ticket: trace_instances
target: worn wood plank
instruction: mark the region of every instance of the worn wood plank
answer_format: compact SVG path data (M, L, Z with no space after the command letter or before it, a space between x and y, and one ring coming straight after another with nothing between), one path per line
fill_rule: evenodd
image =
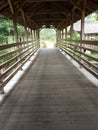
M8 97L4 103L0 106L0 130L35 130L97 130L98 126L98 88L97 88L91 83L72 65L57 49L42 49L39 53L38 57L35 62L29 69L22 78L20 82L18 83L13 91Z

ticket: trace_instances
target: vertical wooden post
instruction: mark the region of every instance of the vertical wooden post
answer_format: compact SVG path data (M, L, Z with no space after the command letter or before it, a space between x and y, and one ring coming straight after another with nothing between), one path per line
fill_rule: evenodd
M73 36L73 26L74 22L73 24L74 20L74 8L72 9L71 18L71 25L70 34L70 38L72 44ZM72 47L71 44L70 47ZM73 55L74 57L74 54ZM71 59L72 61L72 58Z
M37 45L37 34L35 29L34 31L34 41L36 47Z
M31 40L33 38L32 35L32 29L30 27L31 36Z
M38 48L40 48L40 37L39 32L40 32L38 28L36 31L37 34L37 38Z
M87 2L87 0L84 0L83 3L83 9L81 13L82 14L81 21L81 30L80 39L81 41L84 40L84 32L85 26L84 28L85 22L85 10ZM82 52L82 47L81 49L82 45L80 41L80 52ZM80 55L80 62L81 60L81 53ZM80 67L81 67L81 66L80 65Z
M36 46L38 47L37 35L37 30L35 30L35 38Z
M28 27L24 26L25 33L26 41L28 41L28 33L27 28Z
M87 4L87 0L83 0L83 8L81 14L82 14L81 23L81 31L80 40L84 40L85 36L84 34L85 24L85 9Z
M63 36L62 39L66 38L65 37L64 32L65 34L65 30L63 28L62 33Z
M39 41L38 39L39 45L39 49L40 47L40 29L38 29L38 37Z
M34 30L32 30L32 35L34 41Z
M80 40L83 40L84 38L84 31L85 27L84 29L85 19L85 10L82 11L82 12L81 25L81 29Z
M18 35L17 24L16 17L14 9L14 6L13 8L14 5L13 6L11 0L8 0L8 5L9 3L10 10L12 14L13 23L14 31L15 42L18 42Z
M56 47L58 47L58 28L56 31Z
M58 39L57 43L59 47L61 40L61 31L59 30L57 30L57 41Z
M63 30L61 30L61 39L63 39Z
M63 39L63 30L61 30L61 39Z
M32 31L33 41L34 39L34 30L32 30Z
M61 32L62 31L58 30L59 40L59 44L61 40Z
M61 30L59 30L60 39L60 41L62 37L61 33Z
M65 40L67 40L67 17L66 15L65 27Z
M60 43L60 30L58 30L58 47Z
M30 29L31 31L31 35L32 43L33 45L33 38L32 29Z
M84 28L85 22L85 9L87 4L87 0L84 0L83 3L83 8L81 14L82 14L81 21L81 31L80 40L83 40L84 38L84 32L85 26Z
M17 24L15 15L13 15L13 22L14 32L15 42L18 42L18 35Z
M62 44L63 34L61 29L60 34L60 44Z
M65 29L65 40L67 40L67 26Z
M39 41L38 39L39 45L39 49L40 47L40 30L38 28L38 37Z
M36 38L36 30L34 30L34 41Z
M65 29L64 27L63 37L65 40Z
M72 41L73 30L73 26L74 16L74 10L73 8L71 15L71 22L70 35L70 40Z
M26 25L26 22L25 15L22 9L21 8L21 12L23 19L24 23L24 27L25 33L26 41L28 41L28 33Z

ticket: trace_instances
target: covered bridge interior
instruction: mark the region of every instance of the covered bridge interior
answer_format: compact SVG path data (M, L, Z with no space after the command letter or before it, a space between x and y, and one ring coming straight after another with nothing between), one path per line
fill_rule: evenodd
M6 45L0 45L0 50L2 53L0 56L1 65L0 63L0 89L1 95L5 95L5 87L12 78L19 70L23 71L23 67L27 61L30 61L33 55L37 52L36 60L31 64L30 68L26 71L21 79L15 86L14 90L7 96L6 100L0 104L0 130L21 130L19 129L28 130L32 130L30 129L39 130L98 130L98 88L93 84L82 74L73 66L65 56L60 53L63 52L71 57L71 61L73 58L80 66L84 68L98 80L98 58L91 55L85 53L86 50L94 54L98 54L98 41L92 40L93 41L88 41L84 39L84 29L85 17L98 9L98 0L33 0L0 0L0 15L2 15L9 19L13 20L13 24L15 40L15 43L11 43ZM57 48L53 49L39 49L40 47L39 41L40 37L40 31L43 27L50 28L54 28L56 31L56 44ZM80 40L77 41L72 38L73 30L73 23L78 22L76 21L81 20L81 29ZM26 40L22 42L19 39L18 31L17 27L17 23L18 23L24 26ZM67 29L68 26L70 26L70 38L68 41L67 36L68 31ZM31 35L31 41L28 40L28 29Z
M8 18L12 19L17 22L29 28L34 30L42 28L43 25L46 25L46 27L50 27L50 25L53 25L56 29L61 30L65 28L75 22L81 19L82 17L83 12L85 17L86 16L91 13L98 9L98 5L97 0L92 1L90 0L53 0L1 0L0 3L0 13Z

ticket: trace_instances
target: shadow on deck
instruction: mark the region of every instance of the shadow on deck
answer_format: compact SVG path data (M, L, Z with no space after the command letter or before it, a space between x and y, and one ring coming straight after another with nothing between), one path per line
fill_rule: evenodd
M16 86L5 102L0 106L0 130L97 130L98 128L98 88L94 86L91 82L86 79L84 75L80 72L61 54L59 50L55 49L41 49L35 63L31 66Z

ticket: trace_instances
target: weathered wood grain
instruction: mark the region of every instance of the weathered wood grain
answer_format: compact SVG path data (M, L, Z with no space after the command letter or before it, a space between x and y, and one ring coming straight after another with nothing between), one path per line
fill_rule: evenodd
M57 49L42 49L39 53L38 57L35 62L25 74L17 85L13 91L8 97L4 103L0 106L0 130L97 130L98 128L98 88L97 88L93 85L63 56Z

